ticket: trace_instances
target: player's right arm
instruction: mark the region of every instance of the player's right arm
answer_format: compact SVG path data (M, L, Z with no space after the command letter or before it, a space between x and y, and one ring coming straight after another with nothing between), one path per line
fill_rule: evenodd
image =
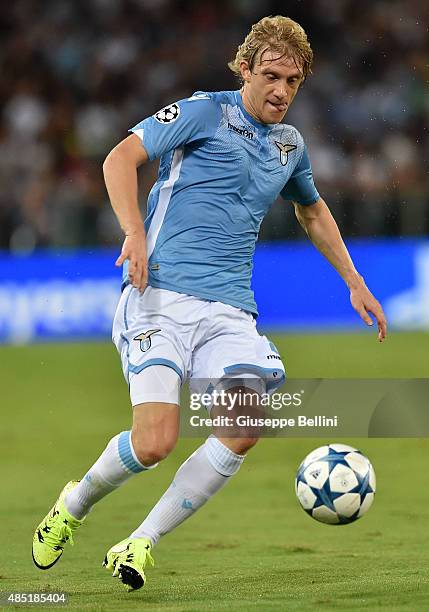
M125 237L120 255L115 264L120 267L127 259L129 263L128 274L131 284L142 292L146 286L148 278L147 263L146 240L144 225L138 204L137 168L148 160L148 155L140 140L136 135L132 134L121 142L108 154L103 165L104 178L112 207L124 232Z
M119 266L129 259L128 275L132 285L143 291L148 281L146 238L143 221L138 207L137 190L137 168L148 160L158 159L165 153L212 136L216 130L220 120L221 107L211 99L209 94L202 92L196 92L190 98L178 101L163 108L152 116L145 119L130 130L133 134L117 145L108 155L103 166L105 181L113 209L126 236L120 256L115 264Z

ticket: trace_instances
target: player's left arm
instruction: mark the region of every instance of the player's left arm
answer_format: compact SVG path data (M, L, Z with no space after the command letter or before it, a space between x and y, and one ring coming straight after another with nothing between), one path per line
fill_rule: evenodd
M368 326L373 324L370 314L375 317L378 327L378 338L381 343L385 339L387 331L387 322L382 307L367 287L363 278L357 271L340 233L337 225L328 207L323 199L319 197L316 202L310 205L304 205L294 202L296 217L308 236L316 247L334 267L349 287L351 304Z

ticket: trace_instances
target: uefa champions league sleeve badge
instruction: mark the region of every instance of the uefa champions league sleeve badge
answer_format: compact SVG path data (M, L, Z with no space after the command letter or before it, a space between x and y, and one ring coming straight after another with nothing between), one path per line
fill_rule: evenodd
M172 123L177 120L180 114L180 107L175 103L168 105L163 108L155 113L154 117L159 123L163 124L167 124Z

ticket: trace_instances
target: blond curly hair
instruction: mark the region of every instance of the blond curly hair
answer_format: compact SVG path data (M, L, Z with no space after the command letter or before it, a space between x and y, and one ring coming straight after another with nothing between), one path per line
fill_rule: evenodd
M280 54L280 57L284 56L291 57L296 63L301 65L304 79L310 74L313 60L313 53L304 30L297 22L287 17L278 15L266 17L254 24L242 44L238 46L235 58L228 63L228 67L242 80L240 69L240 62L244 60L248 62L249 68L252 72L257 58L261 59L262 53L269 49Z

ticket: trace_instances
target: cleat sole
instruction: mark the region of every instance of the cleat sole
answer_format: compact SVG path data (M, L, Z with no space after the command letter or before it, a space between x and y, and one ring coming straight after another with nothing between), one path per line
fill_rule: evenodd
M119 570L119 577L122 582L126 585L130 587L130 590L137 590L144 586L144 580L140 573L133 568L132 567L121 564Z
M32 557L33 561L37 568L42 569L40 570L45 570L49 569L55 565L60 559L62 555L60 555L50 564L46 566L43 566L38 563L35 559L34 555L34 551L32 549Z

